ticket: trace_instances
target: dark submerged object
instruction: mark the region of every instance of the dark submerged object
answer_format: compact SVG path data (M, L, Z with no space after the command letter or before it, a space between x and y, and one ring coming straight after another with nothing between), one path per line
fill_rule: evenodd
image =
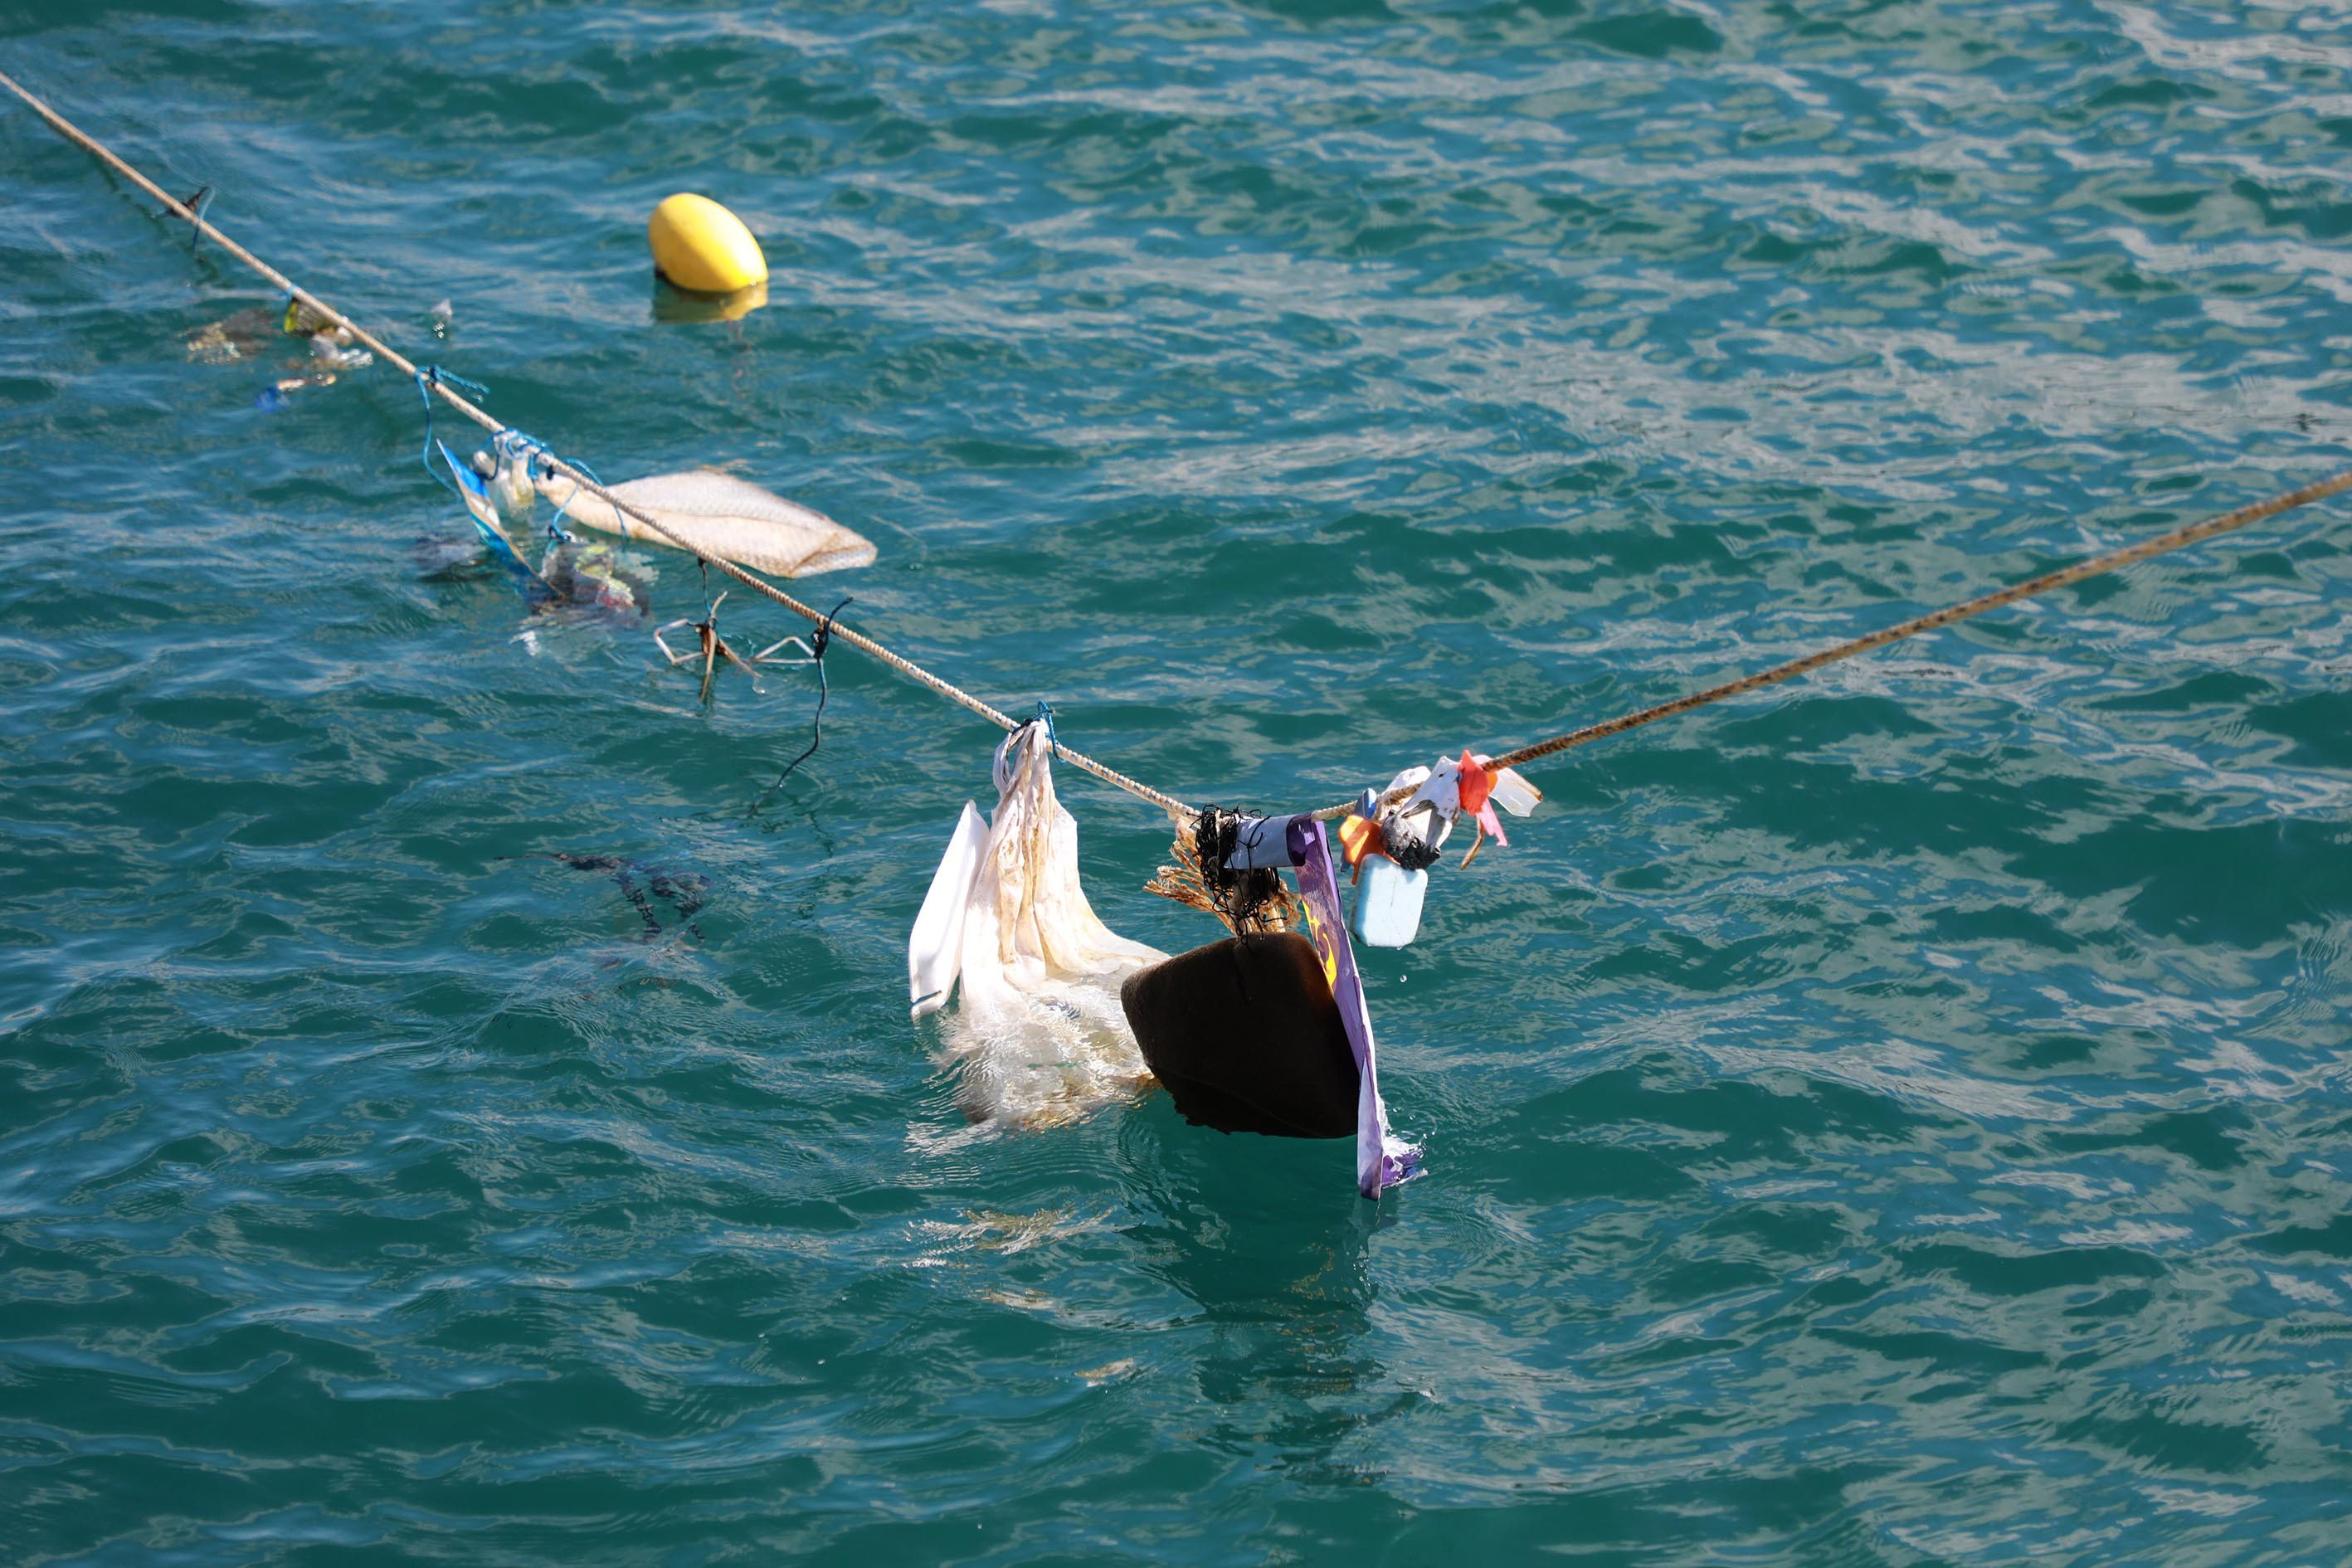
M606 874L613 878L643 922L642 941L652 942L665 933L652 900L657 899L676 911L681 925L698 941L703 936L693 917L707 905L710 880L698 873L666 870L618 857L553 852L499 858L537 858L550 860L576 870Z
M1331 989L1311 943L1295 932L1244 934L1193 950L1131 975L1121 987L1121 1003L1146 1061L1187 1121L1219 1130L1297 1137L1349 1138L1357 1134L1358 1071Z

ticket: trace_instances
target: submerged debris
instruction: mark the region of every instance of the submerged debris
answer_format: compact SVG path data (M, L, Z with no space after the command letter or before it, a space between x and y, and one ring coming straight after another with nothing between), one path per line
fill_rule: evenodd
M641 941L653 942L666 933L656 910L656 900L675 911L679 925L699 942L703 935L693 917L707 905L711 885L709 878L694 872L671 871L618 857L600 855L576 855L566 852L544 852L499 858L534 858L552 861L580 871L601 873L612 877L642 921Z
M651 603L646 578L629 565L619 552L604 544L583 545L575 542L560 542L551 546L541 563L540 577L566 602L642 617L651 614Z
M232 364L281 354L279 374L257 399L257 405L271 412L286 406L294 392L333 384L341 373L373 364L373 355L359 346L350 330L297 301L279 310L270 307L253 307L189 331L184 339L190 359L204 363ZM289 354L289 338L302 341L308 355Z

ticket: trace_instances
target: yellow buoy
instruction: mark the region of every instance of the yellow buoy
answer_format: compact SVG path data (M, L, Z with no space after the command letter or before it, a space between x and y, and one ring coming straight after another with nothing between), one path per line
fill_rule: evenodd
M657 270L679 289L715 294L731 293L765 281L769 274L763 254L749 229L729 209L701 195L681 193L662 200L648 220L648 237Z

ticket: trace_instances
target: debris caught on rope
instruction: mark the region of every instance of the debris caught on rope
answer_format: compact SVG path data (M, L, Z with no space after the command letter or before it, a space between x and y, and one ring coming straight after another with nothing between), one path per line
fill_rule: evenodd
M1271 820L1212 805L1176 822L1170 863L1162 866L1143 889L1213 914L1234 935L1287 931L1297 926L1299 911L1276 869L1297 864L1288 854L1283 835L1286 819ZM1270 839L1271 848L1261 846L1260 839Z
M1192 951L1133 974L1121 988L1120 1004L1145 1060L1186 1120L1222 1131L1356 1140L1358 1192L1370 1200L1422 1172L1422 1149L1394 1134L1379 1087L1374 1037L1349 938L1325 826L1303 814L1255 836L1237 833L1231 855L1248 861L1280 854L1295 870L1305 931L1251 931ZM1195 837L1202 847L1228 838L1223 823Z
M537 494L579 525L627 538L685 548L699 555L736 561L751 568L790 579L872 565L877 555L872 542L819 512L740 479L713 470L693 470L625 481L610 487L610 496L660 522L660 534L640 525L614 503L557 473L534 474Z
M1173 816L1170 862L1162 865L1142 889L1213 916L1235 935L1244 933L1234 909L1235 873L1222 869L1224 853L1216 847L1221 835L1213 818L1220 810L1213 806L1190 816ZM1295 902L1276 877L1271 888L1247 905L1253 931L1278 931L1294 928L1297 918Z
M1359 887L1355 932L1370 945L1393 948L1408 946L1418 932L1430 868L1439 863L1442 848L1461 816L1473 818L1476 837L1460 863L1466 869L1488 838L1508 845L1496 808L1526 818L1542 800L1541 792L1515 771L1465 748L1458 758L1439 757L1433 765L1411 768L1398 773L1384 792L1367 790L1339 826L1337 836Z
M718 663L722 659L751 677L757 689L757 658L747 661L717 631L718 614L728 594L722 592L711 602L703 619L697 621L686 616L656 627L653 634L656 644L672 668L698 658L702 666L698 701L706 706L709 703ZM698 635L698 649L681 654L670 648L663 634L689 626Z
M457 494L492 559L514 579L528 602L538 603L551 602L562 596L546 578L525 560L502 526L495 501L485 481L469 466L460 462L444 443L436 442L449 477L447 482Z
M994 755L997 805L986 823L967 801L909 935L908 965L911 1012L917 1018L941 1010L960 992L960 1005L943 1033L961 1107L974 1121L1035 1127L1075 1119L1110 1100L1130 1098L1151 1081L1124 1017L1117 987L1122 979L1168 955L1110 931L1094 911L1079 882L1076 824L1057 800L1052 783L1052 744L1042 724L1031 722L1006 738Z
M786 767L771 794L818 747L826 689L822 654L836 637L1012 735L999 753L999 810L986 826L969 803L910 937L910 983L919 1016L963 990L962 1082L978 1114L1045 1120L1141 1079L1134 1046L1107 998L1108 979L1130 974L1123 1010L1148 1056L1164 1048L1199 1120L1241 1129L1340 1136L1340 1090L1355 1088L1360 1188L1370 1198L1417 1171L1420 1152L1392 1136L1376 1084L1371 1037L1324 824L1337 822L1345 858L1360 876L1356 929L1369 944L1400 946L1418 932L1423 879L1459 817L1478 825L1465 868L1488 839L1507 843L1496 808L1524 816L1542 796L1517 767L1746 693L2268 520L2352 489L2352 469L1745 676L1492 756L1470 750L1396 773L1388 786L1317 811L1263 817L1194 806L1059 743L1049 718L1026 724L835 618L758 575L754 564L785 576L871 562L871 544L821 515L721 474L666 475L612 487L483 410L479 386L408 359L229 238L205 216L207 189L180 201L4 74L0 82L67 139L100 159L287 295L282 331L310 337L316 356L346 369L377 357L415 379L426 411L425 468L436 448L488 548L527 588L558 589L520 558L500 521L501 500L517 519L537 499L555 504L555 520L674 546L813 625L821 689L808 749ZM1234 936L1173 960L1109 933L1077 885L1074 824L1053 795L1049 762L1057 758L1161 809L1176 823L1176 844L1150 889L1214 914ZM1219 1075L1218 1051L1249 1067L1269 1046L1241 1026L1206 1033L1185 1004L1249 973L1291 977L1289 997L1298 1058L1323 1074L1284 1105L1257 1104ZM486 476L460 464L431 430L436 398L492 433L497 458ZM705 700L719 658L756 669L717 637L717 601L698 629ZM226 329L191 352L246 352ZM1322 989L1294 984L1308 972L1322 975Z

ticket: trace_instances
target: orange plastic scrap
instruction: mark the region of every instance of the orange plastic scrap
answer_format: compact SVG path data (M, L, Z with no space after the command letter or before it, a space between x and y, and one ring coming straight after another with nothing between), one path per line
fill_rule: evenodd
M1367 855L1379 855L1387 858L1384 837L1378 822L1351 814L1339 824L1339 837L1346 864L1352 868L1359 868Z
M1465 746L1456 765L1458 795L1461 808L1465 813L1475 816L1486 807L1496 781L1496 774L1481 765Z
M1465 748L1456 765L1456 786L1462 812L1475 816L1477 831L1472 846L1462 860L1463 867L1467 868L1488 837L1492 837L1496 843L1507 846L1507 841L1490 800L1500 772L1483 765Z

